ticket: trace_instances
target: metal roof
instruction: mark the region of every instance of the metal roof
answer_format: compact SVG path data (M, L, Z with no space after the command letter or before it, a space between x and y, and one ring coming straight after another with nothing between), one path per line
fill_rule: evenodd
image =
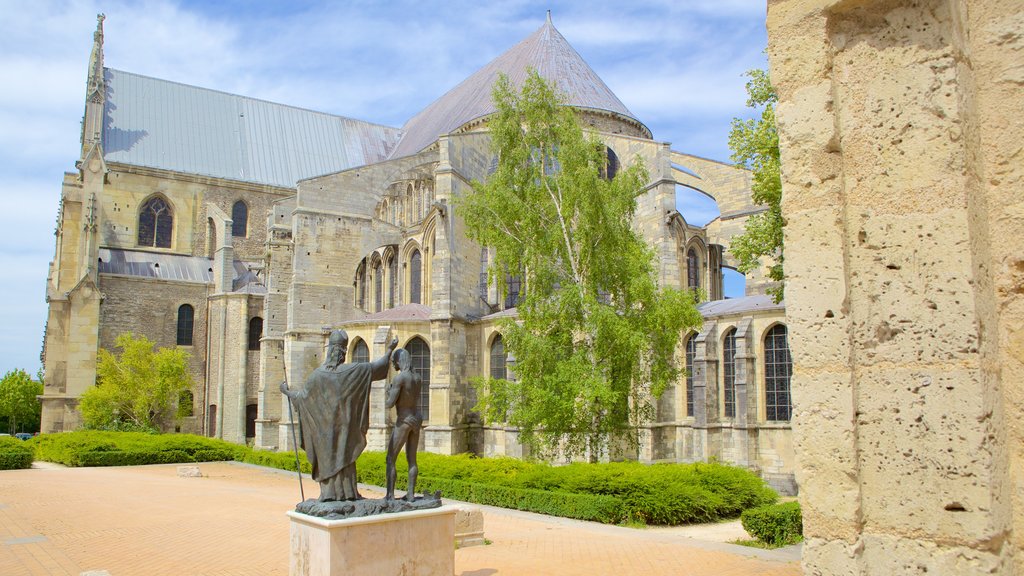
M199 283L213 283L212 260L205 257L108 248L99 248L98 273L103 274L112 274L175 281ZM233 291L257 294L266 293L266 288L250 269L251 263L235 260L233 264L234 272Z
M408 121L403 128L404 134L390 157L395 158L415 154L431 144L442 134L446 134L474 119L488 115L496 111L491 98L492 88L500 73L506 74L514 86L521 86L526 78L528 68L533 68L567 97L567 103L573 106L608 111L623 115L639 122L635 117L555 28L549 19L534 33L479 70Z
M704 318L709 318L757 311L776 310L785 310L785 302L775 303L772 297L767 295L754 295L706 302L699 305L698 310Z
M398 129L352 119L105 68L106 95L103 137L105 161L284 187L295 187L298 180L385 160L401 134Z

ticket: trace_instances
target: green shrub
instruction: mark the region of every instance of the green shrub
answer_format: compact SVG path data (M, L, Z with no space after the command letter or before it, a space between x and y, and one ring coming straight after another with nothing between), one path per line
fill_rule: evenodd
M294 472L296 467L296 458L294 452L275 452L256 450L247 450L243 457L238 460L251 464L275 468ZM306 457L304 452L300 451L301 472L306 473L311 473L311 466ZM383 472L381 472L381 478L383 478ZM383 458L381 461L383 466Z
M793 501L780 504L760 507L747 510L741 514L741 520L743 527L750 535L771 546L780 546L798 542L802 535L802 519L801 510L798 502Z
M0 437L0 470L23 469L31 467L33 460L33 452L31 447L27 446L25 441L12 437Z
M241 459L248 450L243 446L235 445L221 440L186 434L170 434L164 435L134 432L120 432L89 430L41 435L28 442L34 447L37 459L60 463L70 466L109 466L196 462Z

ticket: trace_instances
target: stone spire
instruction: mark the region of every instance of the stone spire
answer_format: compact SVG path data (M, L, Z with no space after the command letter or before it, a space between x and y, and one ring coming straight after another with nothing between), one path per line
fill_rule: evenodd
M94 145L100 144L102 133L102 122L105 97L105 87L103 55L103 23L105 19L105 14L97 14L97 27L94 33L94 40L90 58L88 77L87 81L86 106L83 120L82 143L82 154L83 158L87 155Z

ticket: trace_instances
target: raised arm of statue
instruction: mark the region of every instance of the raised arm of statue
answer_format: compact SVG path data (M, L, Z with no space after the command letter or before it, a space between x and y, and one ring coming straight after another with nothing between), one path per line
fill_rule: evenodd
M392 353L397 346L398 342L398 338L393 338L388 344L385 354L371 362L372 374L372 380L377 380L386 379L388 372L388 365Z

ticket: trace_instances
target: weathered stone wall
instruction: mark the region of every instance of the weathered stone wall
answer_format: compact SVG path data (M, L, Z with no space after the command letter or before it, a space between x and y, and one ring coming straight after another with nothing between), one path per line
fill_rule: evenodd
M155 343L156 348L181 348L189 354L189 373L192 380L193 412L197 417L204 413L204 388L206 381L207 339L207 285L154 279L111 275L100 275L100 286L105 298L100 306L100 347L118 354L115 344L116 337L127 332L147 337ZM177 324L178 308L184 304L192 305L194 312L192 346L177 346Z
M778 108L787 246L787 300L796 368L794 433L804 515L804 569L806 574L1023 574L1024 495L1021 421L1024 393L1021 351L1023 314L1021 239L1024 235L1023 99L1024 27L1019 2L943 0L773 0L768 11L771 76L781 99Z

